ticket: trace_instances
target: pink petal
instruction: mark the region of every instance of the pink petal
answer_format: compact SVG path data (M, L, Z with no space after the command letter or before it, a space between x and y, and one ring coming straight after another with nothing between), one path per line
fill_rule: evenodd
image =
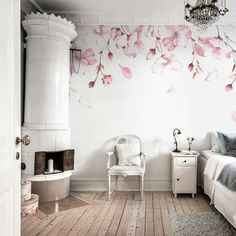
M151 48L150 50L149 48L149 51L146 57L146 60L150 60L153 59L156 54L156 49L155 48Z
M174 44L175 39L176 38L172 36L170 37L169 37L162 39L162 42L165 47L167 47L168 51L173 51L176 47L175 42Z
M89 65L87 60L83 59L80 60L81 65L88 66Z
M142 49L144 45L142 41L141 40L137 40L135 43L135 47L138 49Z
M129 67L127 67L119 65L121 69L124 76L128 79L132 78L132 72Z
M87 61L88 65L94 65L98 62L97 61L95 58L91 57L92 58L88 58Z
M163 39L162 38L162 42L165 47L175 39L171 36L172 37L167 37Z
M192 71L194 67L193 63L190 63L188 66L189 71L192 72Z
M152 25L149 25L147 31L147 33L150 33L152 28Z
M143 25L138 25L140 26L136 27L134 31L139 34L143 31Z
M235 123L236 121L236 112L235 110L232 114L232 118Z
M198 38L198 41L203 44L209 44L209 38Z
M112 52L109 51L108 55L108 59L111 60L113 59L113 55Z
M123 33L120 28L112 28L111 31L110 35L113 40L115 40L115 41L120 39L123 34Z
M186 34L186 38L189 39L192 37L192 31L190 30L188 30Z
M93 88L95 85L95 81L90 81L88 85L90 87L88 88Z
M225 52L224 51L225 55L226 58L231 58L231 57L233 54L233 52L231 48L230 47L226 47Z
M209 48L213 48L215 47L211 44L210 40L212 39L208 37L209 38L198 38L198 41L203 44L204 44Z
M230 92L233 88L232 84L229 84L225 87L226 91L226 92Z
M194 50L199 56L204 57L204 50L203 49L199 44L195 43L194 48Z
M85 50L82 54L82 58L86 59L87 58L93 56L95 56L95 54L93 50L94 49L89 48Z
M219 47L216 47L212 49L212 55L217 59L221 58L223 54L223 50Z

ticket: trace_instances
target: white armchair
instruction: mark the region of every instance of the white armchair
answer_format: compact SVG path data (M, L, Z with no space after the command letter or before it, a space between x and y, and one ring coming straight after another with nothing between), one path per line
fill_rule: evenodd
M146 155L142 151L142 143L139 137L134 135L126 135L118 137L115 143L114 152L106 152L107 160L108 183L108 195L110 201L111 189L111 176L116 176L116 177L120 175L125 177L128 176L139 176L139 187L141 194L141 200L143 200L144 175L145 173L145 161ZM111 157L114 157L116 160L116 165L111 165Z

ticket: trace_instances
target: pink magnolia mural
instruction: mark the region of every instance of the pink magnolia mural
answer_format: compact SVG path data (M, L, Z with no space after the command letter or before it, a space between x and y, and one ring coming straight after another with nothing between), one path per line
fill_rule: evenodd
M216 60L227 59L232 65L232 69L229 73L229 81L225 83L225 88L226 92L232 91L236 80L236 44L225 31L223 27L220 30L216 25L215 35L207 36L193 34L192 30L187 26L182 25L170 26L155 26L151 25L147 26L140 25L135 27L127 26L120 26L112 27L101 25L92 29L92 36L95 40L100 40L100 50L96 52L97 48L88 47L83 50L82 53L74 52L71 68L72 73L77 73L80 65L89 69L95 67L94 78L88 81L89 88L94 88L98 81L105 85L111 85L115 76L107 70L109 62L115 64L120 71L124 78L132 79L132 71L130 67L119 60L117 54L125 56L131 60L140 56L151 64L151 69L153 73L165 73L166 69L176 71L185 68L190 72L192 80L204 73L206 81L213 76L218 76L217 68L208 72L204 67L204 59L209 58ZM182 61L178 57L177 49L185 50L191 59L188 63ZM169 93L175 91L174 87L167 91ZM149 43L147 44L147 39Z

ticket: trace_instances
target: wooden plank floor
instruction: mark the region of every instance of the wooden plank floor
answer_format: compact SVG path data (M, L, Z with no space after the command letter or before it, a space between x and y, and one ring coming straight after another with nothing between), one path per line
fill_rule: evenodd
M208 198L200 192L195 198L191 198L191 195L181 195L174 199L172 192L144 192L144 201L140 201L140 196L139 192L116 192L112 194L111 202L107 200L107 193L101 192L72 192L74 196L87 203L88 205L49 215L47 215L39 211L36 215L28 217L22 218L22 225L21 236L33 236L40 235L51 236L55 235L59 236L72 235L90 236L115 235L123 236L124 235L150 236L154 235L161 236L167 236L172 235L171 228L169 221L169 217L173 214L178 213L185 213L211 211L214 210L210 207Z

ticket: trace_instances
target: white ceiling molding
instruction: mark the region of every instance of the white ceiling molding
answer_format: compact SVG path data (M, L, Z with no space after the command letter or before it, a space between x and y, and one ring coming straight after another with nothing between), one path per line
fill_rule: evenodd
M66 17L70 20L77 25L136 25L140 24L145 25L170 25L189 24L185 20L183 15L178 13L170 12L157 13L149 12L122 12L118 13L110 12L85 12L81 13L75 12L49 12L52 13L62 15ZM217 24L222 25L232 24L236 24L236 12L232 12L227 16L221 17Z
M45 12L49 14L54 13L52 14L59 15L65 17L76 25L140 25L138 24L145 25L170 25L189 24L184 18L184 12L180 11L174 12L152 12L136 11L128 12L130 11L125 12L123 11L119 12L107 11L102 12L94 11L85 11L81 12L75 11L47 11L44 7L39 5L37 0L21 0L22 3L29 1L28 2L35 8L40 12ZM236 24L236 11L229 11L229 13L222 17L221 16L217 24L227 25L228 24ZM25 13L29 13L29 11L24 11ZM24 7L24 4L21 5Z

